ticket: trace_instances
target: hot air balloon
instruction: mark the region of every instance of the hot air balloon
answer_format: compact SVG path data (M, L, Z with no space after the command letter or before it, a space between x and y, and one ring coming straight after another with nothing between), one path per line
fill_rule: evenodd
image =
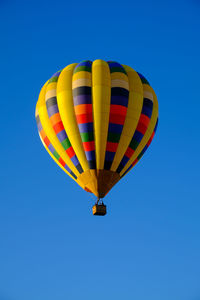
M134 167L141 158L149 146L155 134L158 122L158 102L154 91L145 77L128 66L112 61L106 62L98 59L93 62L89 60L72 64L57 72L45 83L40 92L35 114L40 138L45 148L49 154L59 166L66 173L86 191L92 193L98 198L93 208L93 215L106 215L106 207L102 200L115 184Z

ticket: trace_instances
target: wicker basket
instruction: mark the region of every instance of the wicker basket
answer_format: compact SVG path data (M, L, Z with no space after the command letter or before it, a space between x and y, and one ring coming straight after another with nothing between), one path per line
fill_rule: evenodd
M106 205L102 204L95 204L92 209L93 211L93 215L98 215L102 216L106 215Z

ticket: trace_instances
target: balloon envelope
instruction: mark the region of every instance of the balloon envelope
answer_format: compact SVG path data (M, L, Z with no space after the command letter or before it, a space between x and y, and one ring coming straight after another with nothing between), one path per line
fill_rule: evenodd
M108 192L125 174L132 169L142 156L149 146L154 136L158 121L158 102L154 92L146 78L129 67L112 61L95 60L94 62L84 61L78 64L72 64L57 72L48 80L41 90L36 107L36 119L40 138L47 152L62 169L85 190L92 193L102 199Z

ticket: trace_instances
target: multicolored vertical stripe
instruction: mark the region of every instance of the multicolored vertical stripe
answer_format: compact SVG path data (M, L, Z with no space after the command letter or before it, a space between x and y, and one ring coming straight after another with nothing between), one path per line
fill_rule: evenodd
M106 170L110 170L113 161L120 139L127 112L129 93L128 77L126 72L123 66L116 62L109 61L108 64L110 69L111 77L111 94L110 111L108 131L106 150L105 156L104 169Z
M150 145L153 139L157 129L158 123L158 119L157 119L155 127L153 132L150 138L145 146L141 152L138 156L130 166L121 177L121 178L127 174L136 164L142 157Z
M46 98L46 104L48 115L52 125L57 137L62 145L67 154L78 171L80 173L84 172L80 164L72 146L67 135L61 119L60 114L58 109L57 100L56 96L51 96ZM54 82L55 83L57 82L61 71L58 71L58 72L54 74L50 80L49 79L48 85Z
M77 122L83 146L90 169L96 169L95 146L93 124L93 119L92 96L91 73L92 61L83 61L76 66L73 73L72 85L73 87L73 96L74 108Z
M153 109L153 102L151 99L145 98L143 100L143 105L141 113L137 127L132 139L127 150L126 151L117 169L117 173L120 173L132 156L140 143L142 139L148 128L148 127L151 117Z
M39 133L42 140L46 146L53 155L62 166L75 178L73 179L77 179L77 177L71 170L67 165L65 162L57 152L53 146L50 142L50 141L47 136L43 128L38 114L36 117L36 121Z

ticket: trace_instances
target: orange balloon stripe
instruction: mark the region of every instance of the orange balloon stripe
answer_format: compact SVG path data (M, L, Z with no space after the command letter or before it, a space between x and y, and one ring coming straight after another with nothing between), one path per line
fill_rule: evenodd
M43 140L47 147L49 147L50 143L50 142L47 136L43 139L45 140Z
M55 114L50 117L50 119L52 126L53 126L61 121L60 114L58 113Z
M89 114L93 112L92 105L93 104L80 104L82 105L78 105L74 107L75 111L75 114L78 115L85 114Z

